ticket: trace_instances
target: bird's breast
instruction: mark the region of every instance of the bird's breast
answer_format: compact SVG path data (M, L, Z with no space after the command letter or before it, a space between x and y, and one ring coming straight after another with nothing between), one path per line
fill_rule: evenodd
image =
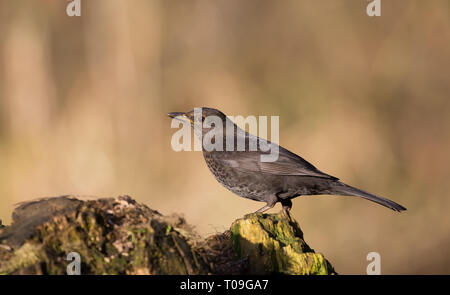
M265 199L268 195L275 194L282 189L283 183L280 178L276 179L267 179L270 175L255 172L255 173L244 172L231 165L225 165L220 161L216 160L214 156L210 153L204 152L204 157L207 165L212 174L215 176L216 180L229 190L234 193L242 197L260 201L265 201Z

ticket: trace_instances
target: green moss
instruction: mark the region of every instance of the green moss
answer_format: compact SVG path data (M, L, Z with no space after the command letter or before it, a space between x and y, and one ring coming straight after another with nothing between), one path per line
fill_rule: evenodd
M120 197L116 199L102 199L84 202L72 199L63 200L59 198L48 199L19 207L15 213L14 223L2 231L8 234L1 242L13 249L0 251L0 274L20 273L65 274L68 263L66 259L69 252L77 252L81 255L82 274L184 274L233 273L246 271L251 274L326 274L333 273L333 269L323 255L314 252L303 240L303 234L296 222L287 213L271 214L251 214L234 222L229 231L215 236L215 239L200 240L190 226L186 225L183 218L165 217L128 197Z
M237 220L232 224L231 229L234 251L241 257L245 257L249 258L250 272L253 273L263 274L272 273L295 274L329 274L335 272L327 266L330 266L327 260L320 254L315 253L303 240L303 234L299 226L289 215L283 211L279 213L270 215L264 214L251 214L242 219Z
M241 256L241 251L240 242L241 238L240 233L240 224L238 223L233 223L232 227L231 225L232 241L232 245L234 252Z

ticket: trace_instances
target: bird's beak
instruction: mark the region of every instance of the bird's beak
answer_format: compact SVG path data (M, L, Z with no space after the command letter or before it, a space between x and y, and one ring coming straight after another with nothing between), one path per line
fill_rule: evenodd
M185 113L181 112L171 112L167 114L169 115L168 116L172 118L176 119L180 121L187 121L191 123L193 123L192 120L189 119Z

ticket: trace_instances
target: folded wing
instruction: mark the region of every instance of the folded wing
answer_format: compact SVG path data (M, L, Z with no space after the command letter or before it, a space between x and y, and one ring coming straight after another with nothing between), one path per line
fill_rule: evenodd
M337 178L322 172L316 168L311 164L299 156L279 146L279 155L277 160L273 162L261 162L261 155L269 153L258 151L226 152L216 152L211 155L217 161L221 162L227 166L245 172L256 172L267 173L277 175L307 176L325 178L333 180L339 180Z

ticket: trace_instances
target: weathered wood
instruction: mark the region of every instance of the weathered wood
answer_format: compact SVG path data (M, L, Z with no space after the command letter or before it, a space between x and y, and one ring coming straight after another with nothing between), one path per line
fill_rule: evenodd
M234 221L229 231L204 238L200 237L182 217L177 215L165 216L126 196L115 198L83 201L70 196L64 196L23 203L13 212L13 223L9 226L0 226L0 274L66 274L68 264L67 255L73 251L81 256L81 274L269 274L273 273L290 274L335 274L333 268L323 255L314 252L303 239L303 233L295 220L283 211L277 214L251 214Z

